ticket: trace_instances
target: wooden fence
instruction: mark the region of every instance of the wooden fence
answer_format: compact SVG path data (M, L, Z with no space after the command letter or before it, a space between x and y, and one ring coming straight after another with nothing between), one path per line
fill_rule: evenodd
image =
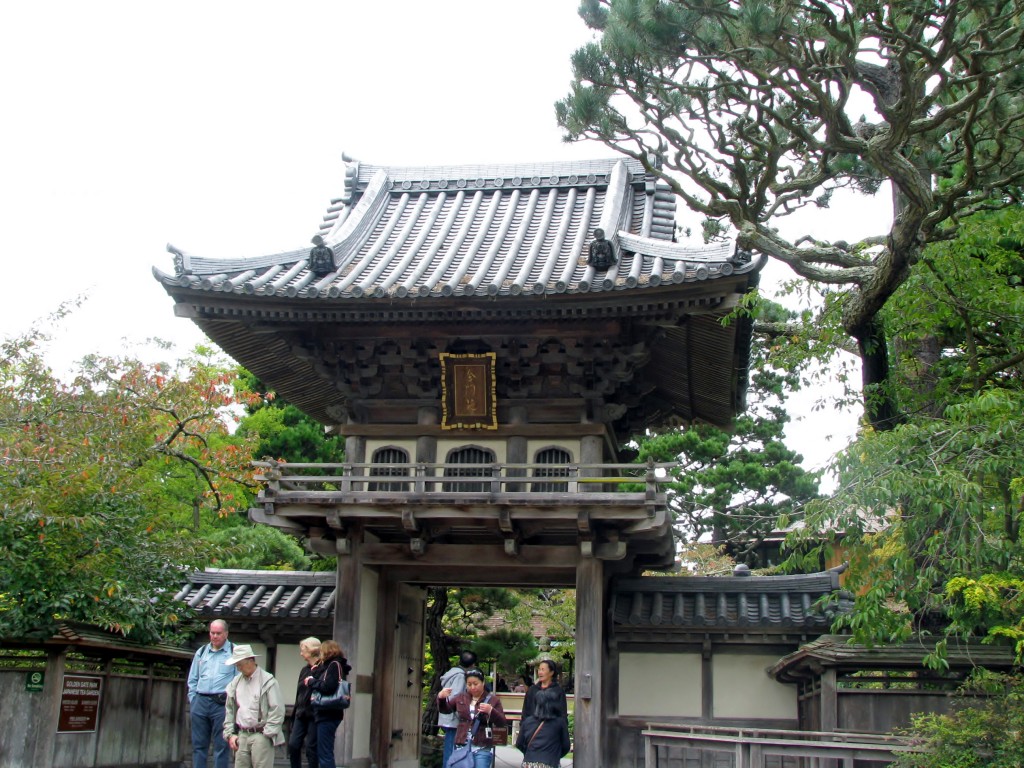
M42 647L31 648L19 643L18 647L0 646L0 764L5 768L125 768L178 768L185 760L188 735L186 682L188 659L147 655L111 655Z
M645 748L645 768L689 768L693 766L724 768L859 768L866 766L889 765L899 753L912 749L905 741L889 735L845 732L823 732L695 726L650 723L643 732Z

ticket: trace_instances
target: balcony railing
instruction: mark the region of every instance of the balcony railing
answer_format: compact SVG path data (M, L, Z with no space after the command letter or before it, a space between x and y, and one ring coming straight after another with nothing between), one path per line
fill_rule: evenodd
M339 504L406 503L414 499L421 503L467 503L499 501L510 504L564 504L627 505L664 503L664 484L673 481L668 471L676 465L669 463L625 464L506 464L407 463L403 464L345 463L299 463L261 461L255 463L265 487L263 501L281 503L294 502Z

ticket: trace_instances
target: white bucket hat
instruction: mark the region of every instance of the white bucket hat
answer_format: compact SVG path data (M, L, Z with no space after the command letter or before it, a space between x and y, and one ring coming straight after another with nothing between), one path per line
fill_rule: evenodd
M247 644L235 644L232 649L232 654L230 659L224 663L228 665L234 665L243 660L250 658L256 658L257 655L255 654L251 645Z

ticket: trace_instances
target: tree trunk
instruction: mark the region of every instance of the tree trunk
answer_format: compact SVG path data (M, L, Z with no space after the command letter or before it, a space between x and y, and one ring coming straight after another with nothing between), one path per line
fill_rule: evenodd
M423 735L436 734L437 716L436 694L440 691L440 677L450 668L446 638L443 626L443 619L448 603L448 591L446 587L429 587L427 606L424 618L425 632L434 664L434 673L429 690L430 695L423 709L421 724Z

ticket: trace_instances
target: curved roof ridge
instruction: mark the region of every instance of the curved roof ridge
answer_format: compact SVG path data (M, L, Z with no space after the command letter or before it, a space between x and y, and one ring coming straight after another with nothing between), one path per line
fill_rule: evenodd
M461 179L471 180L516 179L528 180L539 179L534 184L559 184L563 176L584 176L592 174L609 174L617 164L623 163L631 173L646 173L640 162L631 158L612 157L603 159L489 164L470 164L399 166L386 166L358 163L357 168L359 184L367 182L376 172L383 171L396 182L456 180ZM552 176L558 176L560 180L552 181Z
M701 246L686 245L660 239L645 237L620 230L616 233L619 244L623 249L648 256L659 257L669 260L704 261L713 262L728 261L734 257L736 250L736 241L731 239Z
M277 265L297 262L308 257L308 250L291 250L253 257L231 258L220 258L200 257L181 250L167 243L167 250L174 255L175 270L177 275L215 275L228 273L233 274L253 269L263 269Z

